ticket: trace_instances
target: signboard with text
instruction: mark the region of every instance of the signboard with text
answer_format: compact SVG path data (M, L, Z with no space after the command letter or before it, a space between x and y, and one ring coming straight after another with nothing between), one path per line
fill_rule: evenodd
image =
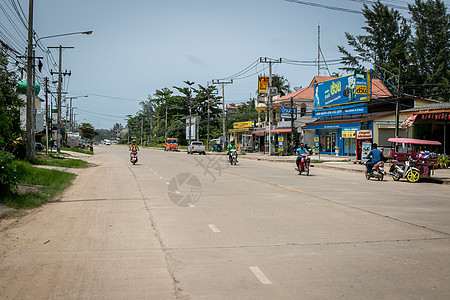
M286 119L290 120L291 118L291 107L280 107L280 116L282 119ZM297 118L297 108L295 107L293 107L293 119L296 120Z
M355 74L342 77L314 84L314 107L330 107L340 105L347 105L362 102L366 102L370 100L370 75L368 72L366 76Z
M258 76L258 93L261 94L266 94L266 91L269 86L269 76Z
M254 126L254 121L245 121L243 122L237 122L233 123L233 128L253 128Z

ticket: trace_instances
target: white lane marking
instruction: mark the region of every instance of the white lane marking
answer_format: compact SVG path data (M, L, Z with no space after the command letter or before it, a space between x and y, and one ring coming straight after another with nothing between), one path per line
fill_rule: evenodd
M168 185L170 185L170 183L168 182L165 183Z
M219 233L221 232L216 226L212 224L208 224L208 227L215 233Z
M195 208L195 205L190 203L187 205L191 208Z
M175 192L176 194L180 194L180 191L176 190Z
M262 284L272 284L272 283L265 275L257 266L251 266L249 267L252 272Z
M160 179L162 179L164 178L160 176Z

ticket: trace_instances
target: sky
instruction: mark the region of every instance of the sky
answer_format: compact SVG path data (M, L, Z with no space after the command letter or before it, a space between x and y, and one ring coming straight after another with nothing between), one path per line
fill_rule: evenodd
M346 45L345 31L354 35L363 34L364 18L359 14L301 4L283 0L164 0L104 1L34 0L34 30L39 38L41 47L36 48L36 55L43 57L44 69L37 75L41 79L46 76L55 82L58 75L51 75L51 71L57 72L59 55L57 49L50 49L51 54L45 53L41 48L61 46L75 48L62 51L62 70L71 71L71 76L64 76L64 88L67 97L80 97L72 100L77 121L91 123L96 128L111 129L115 123L126 124L126 115L136 115L140 108L139 104L160 89L186 85L182 81L192 81L203 86L215 79L227 79L251 65L261 57L314 61L317 57L318 47L318 26L320 26L320 45L326 61L330 61L329 72L339 72L340 65L331 62L341 57L337 45ZM25 53L27 30L12 9L12 3L19 4L28 19L28 0L1 0L0 20L0 38L21 53ZM268 75L267 64L256 64L244 74L225 87L225 99L227 103L241 103L256 95L258 75ZM283 63L274 65L272 74L279 74L289 81L291 88L307 86L318 73L317 67L312 63L307 66ZM364 1L346 0L311 0L306 2L360 11ZM45 36L93 30L91 35L78 34L44 39ZM397 1L386 1L382 3L406 6L413 0ZM4 9L16 24L17 29L13 28L9 19L5 18ZM320 75L328 75L328 71L322 69ZM399 9L405 16L409 16L406 10ZM52 84L51 90L56 92L56 84Z

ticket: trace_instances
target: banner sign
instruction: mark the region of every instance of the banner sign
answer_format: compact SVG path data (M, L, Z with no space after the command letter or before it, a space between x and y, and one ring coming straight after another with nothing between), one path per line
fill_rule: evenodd
M278 138L278 151L281 152L284 150L284 137L281 135L279 135Z
M367 113L367 105L365 104L361 104L357 105L350 105L332 109L321 109L313 110L312 113L312 117L314 118L325 117L345 115L360 114Z
M237 122L233 123L233 128L253 128L254 126L254 121L246 121L244 122Z
M362 76L358 74L354 75L350 75L331 80L314 84L314 107L327 107L339 105L343 105L361 102L366 102L370 100L370 75L367 71L367 76Z
M316 135L314 137L314 152L315 154L319 154L320 148L319 137L320 136Z
M372 139L372 130L357 130L356 133L356 139L360 140L361 139Z
M283 119L291 119L291 107L280 107L280 117ZM293 107L293 119L296 120L297 118L297 108L295 107Z
M258 76L258 93L261 94L266 94L266 91L269 86L269 76Z

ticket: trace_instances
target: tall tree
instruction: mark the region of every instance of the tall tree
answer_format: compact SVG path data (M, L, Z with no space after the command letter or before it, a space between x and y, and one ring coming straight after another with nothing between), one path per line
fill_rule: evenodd
M286 79L281 75L274 74L272 77L272 86L277 87L279 92L281 96L285 96L287 94L291 93L290 84L288 80Z
M19 110L20 106L24 105L23 101L18 98L15 92L17 83L17 76L8 70L8 62L5 56L0 52L0 149L7 149L11 151L15 150L17 146L15 142L18 138L23 137L23 133L20 128L20 117Z
M93 125L89 123L82 123L79 129L81 133L81 137L84 139L91 140L96 136L100 133L99 132L95 130Z
M414 4L408 6L412 17L412 23L415 31L415 35L412 41L412 51L411 53L413 62L416 67L415 78L416 84L405 88L410 92L425 97L433 97L439 99L449 99L450 91L450 71L449 67L450 49L450 16L447 12L447 8L444 2L440 0L430 0L424 1L420 0L416 0Z
M411 34L411 30L406 20L398 11L383 4L378 0L370 7L365 4L362 10L365 18L366 26L362 27L367 33L364 35L354 36L347 32L345 34L347 39L348 45L352 47L354 52L358 55L362 56L366 62L373 63L375 72L383 74L385 69L389 73L397 74L400 60L404 66L409 63L408 52L408 46L410 42ZM356 55L353 55L342 46L338 46L339 51L343 54L342 58L342 63L346 65L342 70L349 72L355 68L362 68L361 62L357 60ZM408 68L404 68L403 77L407 79L410 75L404 72L408 72Z

